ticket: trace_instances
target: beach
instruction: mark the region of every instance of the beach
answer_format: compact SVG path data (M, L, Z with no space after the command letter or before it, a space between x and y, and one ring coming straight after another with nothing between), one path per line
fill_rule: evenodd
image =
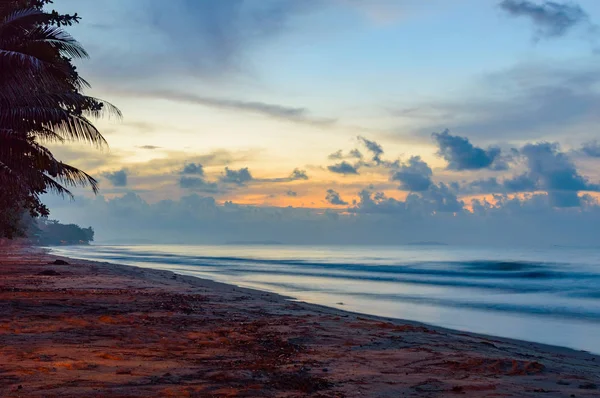
M311 304L296 302L272 293L248 289L160 270L55 257L41 250L24 247L1 247L0 260L0 397L140 397L144 396L203 397L329 397L467 396L484 397L516 396L591 397L600 395L600 356L569 349L450 330L414 322L357 314ZM58 259L69 264L53 264Z

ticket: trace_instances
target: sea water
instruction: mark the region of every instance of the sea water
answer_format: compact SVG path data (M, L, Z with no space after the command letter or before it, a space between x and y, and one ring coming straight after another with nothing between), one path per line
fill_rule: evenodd
M76 258L117 263L164 270L282 294L304 301L361 313L419 321L449 328L568 347L600 353L600 248L555 247L539 248L475 248L437 245L379 246L337 246L232 245L214 246L190 245L136 245L132 246L83 246L52 248L55 254Z

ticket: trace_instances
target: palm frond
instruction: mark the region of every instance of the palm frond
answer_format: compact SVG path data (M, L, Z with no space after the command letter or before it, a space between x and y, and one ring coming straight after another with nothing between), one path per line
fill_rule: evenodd
M19 131L29 131L41 127L55 131L60 136L64 139L82 141L100 147L107 145L106 141L99 131L90 120L83 116L78 115L71 111L57 107L43 106L32 106L28 107L18 107L10 109L6 109L0 108L0 125L10 126Z
M8 28L21 28L25 25L30 25L33 19L45 15L43 11L33 8L23 8L9 11L7 15L0 19L0 33ZM4 14L2 9L0 9L0 15Z
M63 197L66 196L71 197L69 198L74 199L74 195L65 187L63 186L52 178L48 176L44 175L43 178L45 184L49 191L59 195Z
M61 162L59 161L57 178L64 183L70 186L90 186L95 194L99 189L97 180L85 172L74 167Z
M27 33L27 47L37 45L41 43L48 45L57 50L63 55L73 58L88 58L89 56L86 50L82 47L80 43L76 40L62 28L53 26L38 26Z
M4 49L0 48L0 67L5 68L16 65L20 67L27 68L33 68L37 69L42 67L43 61L35 56L18 51Z
M94 193L98 193L98 181L78 168L59 161L44 144L49 142L82 141L98 147L107 145L106 141L90 119L105 117L122 117L120 110L108 102L82 94L82 90L90 85L78 73L71 60L77 58L87 58L88 54L81 44L62 28L55 15L44 12L39 5L19 9L24 4L38 4L25 1L11 0L0 0L0 186L2 193L14 192L16 197L41 206L38 195L48 191L73 197L68 187L90 186Z

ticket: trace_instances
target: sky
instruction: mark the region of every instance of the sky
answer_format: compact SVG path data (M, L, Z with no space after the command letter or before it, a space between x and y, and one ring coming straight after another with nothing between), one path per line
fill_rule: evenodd
M83 17L80 24L67 29L91 53L88 60L78 61L78 71L93 85L88 94L111 102L123 111L123 120L105 119L96 122L110 146L100 150L76 144L51 147L58 158L85 170L100 180L100 195L77 188L75 202L50 196L44 198L56 219L94 226L99 241L121 240L202 243L221 243L233 240L271 240L307 244L395 244L426 240L462 244L600 244L600 239L593 233L600 218L600 143L596 141L600 112L600 2L593 0L565 1L503 0L196 0L55 0L54 9Z

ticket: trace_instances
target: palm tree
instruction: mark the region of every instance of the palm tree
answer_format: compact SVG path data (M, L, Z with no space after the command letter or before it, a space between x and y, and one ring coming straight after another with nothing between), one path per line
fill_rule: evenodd
M68 188L76 186L90 186L95 193L98 188L97 181L83 171L59 161L44 144L55 142L82 141L98 147L106 146L106 141L90 119L101 117L107 113L121 117L120 110L105 102L82 94L82 90L90 85L80 77L72 63L72 59L88 57L86 51L60 26L77 21L79 17L46 12L41 9L49 0L4 0L0 5L0 184L4 188L0 194L0 211L28 210L33 216L47 215L47 210L39 200L39 194L51 191L64 195L73 196ZM10 218L0 216L0 224Z

